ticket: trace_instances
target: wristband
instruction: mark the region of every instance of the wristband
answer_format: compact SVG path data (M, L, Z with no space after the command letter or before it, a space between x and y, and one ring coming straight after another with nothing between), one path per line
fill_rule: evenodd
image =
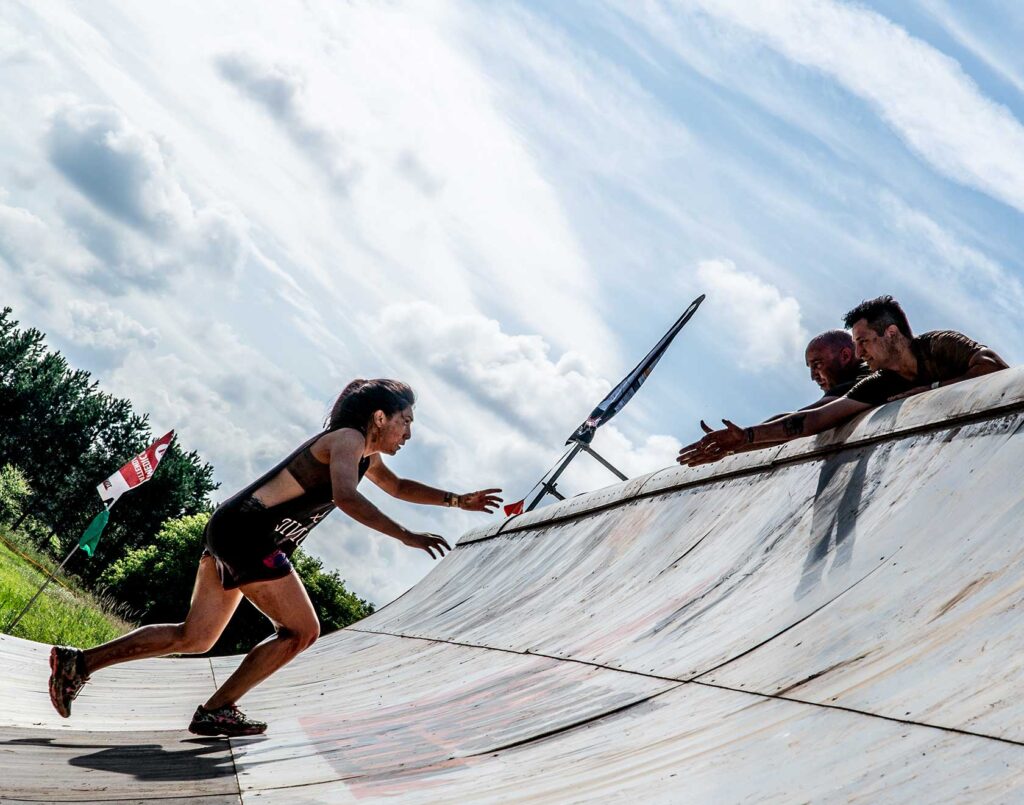
M754 427L749 427L745 429L746 444L752 444L754 441Z
M460 502L460 496L450 492L444 492L443 506L448 507L458 507Z
M931 384L930 389L934 390L940 387L941 384L940 381L935 381Z

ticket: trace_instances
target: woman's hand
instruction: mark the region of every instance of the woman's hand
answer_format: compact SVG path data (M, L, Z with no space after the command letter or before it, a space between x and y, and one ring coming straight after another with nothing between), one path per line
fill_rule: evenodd
M410 547L417 548L425 551L433 558L443 557L446 550L450 552L451 548L444 538L439 535L428 533L419 533L407 531L398 539L404 544ZM434 555L436 550L437 556Z
M458 507L463 510L470 511L480 511L488 513L492 513L504 501L497 495L503 490L499 489L486 489L478 491L464 494L459 496Z

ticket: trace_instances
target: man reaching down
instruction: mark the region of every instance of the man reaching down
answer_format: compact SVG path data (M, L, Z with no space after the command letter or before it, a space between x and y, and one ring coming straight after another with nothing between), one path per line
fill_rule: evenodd
M992 350L955 331L933 331L914 338L905 314L898 302L889 295L861 303L845 315L845 325L851 329L857 357L868 365L873 373L856 383L844 396L817 408L793 413L764 424L743 429L724 419L725 429L710 432L700 440L683 448L676 460L681 464L693 466L712 462L739 450L755 449L830 429L877 405L1006 368L1006 362Z

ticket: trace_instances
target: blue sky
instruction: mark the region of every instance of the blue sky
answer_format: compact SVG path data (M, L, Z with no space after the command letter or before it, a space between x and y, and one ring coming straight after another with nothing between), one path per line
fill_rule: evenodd
M814 399L801 354L809 336L840 325L843 312L865 298L890 292L902 300L916 329L959 328L1017 363L1022 350L1024 167L1024 10L1010 2L853 4L827 0L538 3L488 2L281 2L269 3L1 3L0 8L0 281L5 303L111 391L126 396L214 464L225 497L316 430L334 395L354 376L406 378L420 393L414 442L391 463L396 472L460 491L497 484L519 498L553 460L566 436L699 292L709 299L627 410L594 443L632 475L668 466L701 417L754 421ZM384 604L429 570L430 560L338 516L317 529L308 544L360 594ZM483 518L390 502L367 490L399 522L456 537ZM596 488L610 479L583 463L565 483L568 491Z

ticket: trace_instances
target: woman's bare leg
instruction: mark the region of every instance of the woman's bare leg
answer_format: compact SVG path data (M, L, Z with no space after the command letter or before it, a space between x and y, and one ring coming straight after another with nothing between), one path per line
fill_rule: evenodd
M296 573L292 573L280 579L250 583L241 587L242 594L274 623L277 632L274 637L260 644L250 651L236 670L204 705L207 711L234 704L241 696L287 663L319 637L319 621L304 586Z
M108 666L136 659L174 654L200 654L209 650L220 636L241 600L242 594L239 589L223 590L213 557L204 556L199 564L189 611L183 623L151 625L143 626L121 637L84 652L85 670L88 675Z

